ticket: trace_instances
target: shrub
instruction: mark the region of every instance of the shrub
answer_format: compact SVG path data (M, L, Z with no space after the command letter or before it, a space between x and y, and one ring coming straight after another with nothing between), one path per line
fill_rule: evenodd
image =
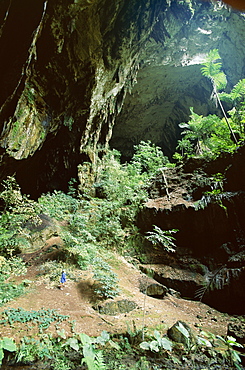
M92 265L94 275L93 277L96 281L95 288L94 290L97 295L102 298L112 298L118 295L119 294L118 281L117 275L114 273L108 263L107 263L102 259L103 258L97 257L93 260L93 267Z

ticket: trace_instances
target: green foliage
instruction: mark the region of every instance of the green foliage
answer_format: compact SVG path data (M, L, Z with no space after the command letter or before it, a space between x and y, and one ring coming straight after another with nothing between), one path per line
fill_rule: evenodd
M146 236L146 240L147 239L155 246L156 246L160 245L163 249L169 253L170 252L175 252L175 250L176 246L174 242L175 238L171 235L179 231L177 229L167 230L163 230L154 224L152 233L151 231L147 232L148 236Z
M219 335L216 335L202 331L201 334L204 340L206 340L202 343L203 342L199 340L199 344L201 344L209 348L209 352L212 354L213 353L219 353L223 358L227 360L227 361L230 366L234 366L236 369L241 370L243 369L241 362L240 352L236 349L239 348L244 348L241 344L237 342L235 338L231 336L228 336L225 338Z
M239 81L232 89L230 93L222 92L219 95L220 99L227 102L231 103L235 103L236 106L242 99L244 102L245 94L245 79L241 79L243 80L239 80Z
M77 195L77 180L75 178L71 178L69 182L68 183L68 192L67 194L73 197L76 197Z
M177 149L180 149L182 157L184 156L191 157L197 155L208 158L215 158L223 152L232 152L238 147L231 138L230 131L227 125L222 121L224 120L215 115L209 115L204 117L195 113L191 107L190 121L187 123L182 123L178 125L183 129L182 134L184 138L178 141ZM240 127L240 122L239 124L235 122L230 118L228 118L229 123L235 133L241 132Z
M41 221L38 215L40 209L37 203L32 200L30 200L28 196L22 195L20 187L13 176L8 176L6 180L3 180L2 185L4 189L0 194L0 198L2 198L4 202L5 206L5 213L8 211L12 213L16 216L19 215L18 223L16 220L16 224L25 222L30 221L33 223L38 225Z
M18 285L11 283L2 283L0 289L0 306L1 306L12 300L16 299L17 298L25 293L25 283L18 284Z
M107 151L107 152L102 159L101 165L97 173L97 180L94 186L102 199L106 199L107 203L103 205L106 214L107 213L111 216L122 217L131 222L134 218L140 204L147 198L146 187L144 183L146 180L146 176L141 173L138 162L134 162L122 165L120 163L120 155L117 150ZM109 200L111 205L107 205ZM107 212L106 208L107 206L109 209ZM117 208L119 212L115 212ZM103 217L105 216L103 211Z
M43 308L37 311L33 310L31 311L27 311L21 308L16 309L14 308L3 310L2 315L3 319L0 322L0 324L8 324L12 326L16 323L27 323L32 322L33 324L37 324L40 332L48 328L53 323L59 324L63 321L68 319L70 316L59 314L57 310L51 309L45 309Z
M15 352L17 348L15 343L13 339L12 338L4 337L1 339L0 340L0 365L2 365L2 361L4 357L4 350L11 352Z
M78 201L69 195L67 195L64 193L60 191L54 191L52 194L48 193L44 195L41 196L38 200L38 202L41 208L42 212L49 215L49 216L58 220L64 220L68 219L69 221L70 217L71 213L72 213L76 212L78 205Z
M169 339L165 337L161 337L161 334L156 330L155 329L154 334L155 340L148 342L145 341L140 344L140 348L144 350L148 350L152 352L158 352L161 350L172 351L172 343Z
M4 258L6 257L0 256L0 281L2 281L6 279L11 275L19 276L21 275L25 275L25 274L27 270L26 265L20 257L13 257L8 259Z
M131 164L141 173L146 173L149 177L153 176L157 173L159 169L169 164L170 164L168 158L163 155L161 148L153 144L149 141L146 142L142 140L139 144L134 146L135 152L132 158Z
M224 73L224 72L221 71L222 65L222 63L218 61L221 59L217 48L212 50L210 50L210 51L206 57L205 61L202 63L203 67L201 69L202 74L210 79L215 85L217 89L217 90L221 90L225 88L227 83L226 77Z
M23 337L16 356L16 361L29 364L28 363L36 361L37 359L42 360L46 359L47 358L52 358L49 349L46 344L42 341L33 338Z
M82 363L86 363L87 367L88 365L88 370L106 370L106 367L103 356L102 351L98 350L95 349L93 339L87 335L83 333L82 332L79 336L82 343L83 349L83 353L84 359L83 357Z
M40 211L40 208L37 203L31 200L26 196L21 194L21 190L14 177L9 176L2 184L3 190L0 194L0 198L3 199L5 208L3 213L0 217L0 253L5 256L11 256L19 251L29 245L29 240L30 236L27 231L24 231L24 227L27 223L37 225L41 223L41 220L38 215Z
M118 281L117 275L114 273L108 263L103 260L102 258L98 257L96 257L93 261L93 271L94 275L93 277L96 281L95 289L94 290L96 294L97 295L102 298L112 298L118 295L119 294Z
M10 282L6 282L4 281L12 275L17 276L22 275L26 273L26 267L23 261L18 257L13 257L8 260L2 256L0 256L0 306L1 306L25 293L26 289L26 285L24 280L21 284L17 284Z

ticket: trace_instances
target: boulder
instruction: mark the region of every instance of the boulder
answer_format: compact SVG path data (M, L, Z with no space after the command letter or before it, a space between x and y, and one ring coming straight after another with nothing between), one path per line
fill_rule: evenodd
M163 298L168 292L168 288L163 285L162 285L158 283L153 283L148 286L147 285L146 294L149 296L156 298Z
M134 301L130 301L126 299L122 299L124 300L112 301L106 302L102 305L98 306L98 309L99 313L109 315L114 315L122 313L127 313L133 310L138 307L136 303Z
M149 276L145 276L141 279L140 280L140 291L145 294L151 297L156 298L163 298L168 292L168 288L165 286L159 283L153 279L148 277Z
M243 322L238 322L234 323L230 323L228 324L227 335L235 338L237 342L244 345L245 343L245 323Z
M189 326L189 325L182 321L178 321L170 328L169 328L167 333L170 339L174 341L175 342L184 344L185 347L190 348L191 345L196 343L196 339L194 334L192 330Z

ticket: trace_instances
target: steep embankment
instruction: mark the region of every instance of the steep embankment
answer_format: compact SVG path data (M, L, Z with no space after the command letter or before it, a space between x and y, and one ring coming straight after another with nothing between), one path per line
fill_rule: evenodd
M133 322L141 330L144 320L147 331L151 332L158 327L163 333L178 320L186 321L197 333L200 329L217 334L226 335L228 322L233 319L215 310L200 302L183 299L168 294L162 299L153 298L142 293L142 285L152 283L152 279L148 278L133 265L120 256L114 254L110 261L119 279L120 294L113 302L124 301L124 309L122 304L121 309L115 310L115 304L110 308L112 314L103 314L94 308L93 287L93 281L91 273L71 268L67 270L68 281L65 290L59 290L59 275L56 281L51 282L45 274L40 263L43 258L35 260L28 268L26 275L14 279L18 284L23 280L28 280L28 289L26 294L13 301L9 302L1 308L1 312L8 308L21 308L28 311L44 309L56 309L60 314L69 316L69 320L60 324L59 330L63 328L67 335L71 334L71 329L77 332L82 332L92 336L97 336L104 330L113 333L127 333L128 324L133 331ZM25 323L8 326L0 325L0 332L2 336L14 337L17 341L25 335L38 333L38 326L30 327ZM128 300L135 303L136 308L126 313ZM55 326L51 325L45 332L56 332ZM103 307L106 302L100 303ZM49 256L46 254L45 259Z

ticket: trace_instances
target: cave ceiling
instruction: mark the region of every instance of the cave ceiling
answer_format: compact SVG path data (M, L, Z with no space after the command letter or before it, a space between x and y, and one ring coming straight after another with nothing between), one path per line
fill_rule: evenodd
M224 69L228 79L228 89L244 76L245 49L243 45L245 30L244 14L238 10L230 8L219 1L213 2L207 1L133 0L55 0L3 0L0 4L0 49L1 53L0 68L1 87L0 96L0 152L1 180L14 173L23 190L33 196L56 189L65 190L70 177L76 177L77 165L84 161L93 161L93 153L97 147L107 145L120 150L125 158L131 158L133 146L141 140L150 140L160 146L166 155L171 155L180 134L178 123L188 120L190 105L200 114L219 113L210 98L211 85L200 73L200 64L207 52L214 48L219 49Z

